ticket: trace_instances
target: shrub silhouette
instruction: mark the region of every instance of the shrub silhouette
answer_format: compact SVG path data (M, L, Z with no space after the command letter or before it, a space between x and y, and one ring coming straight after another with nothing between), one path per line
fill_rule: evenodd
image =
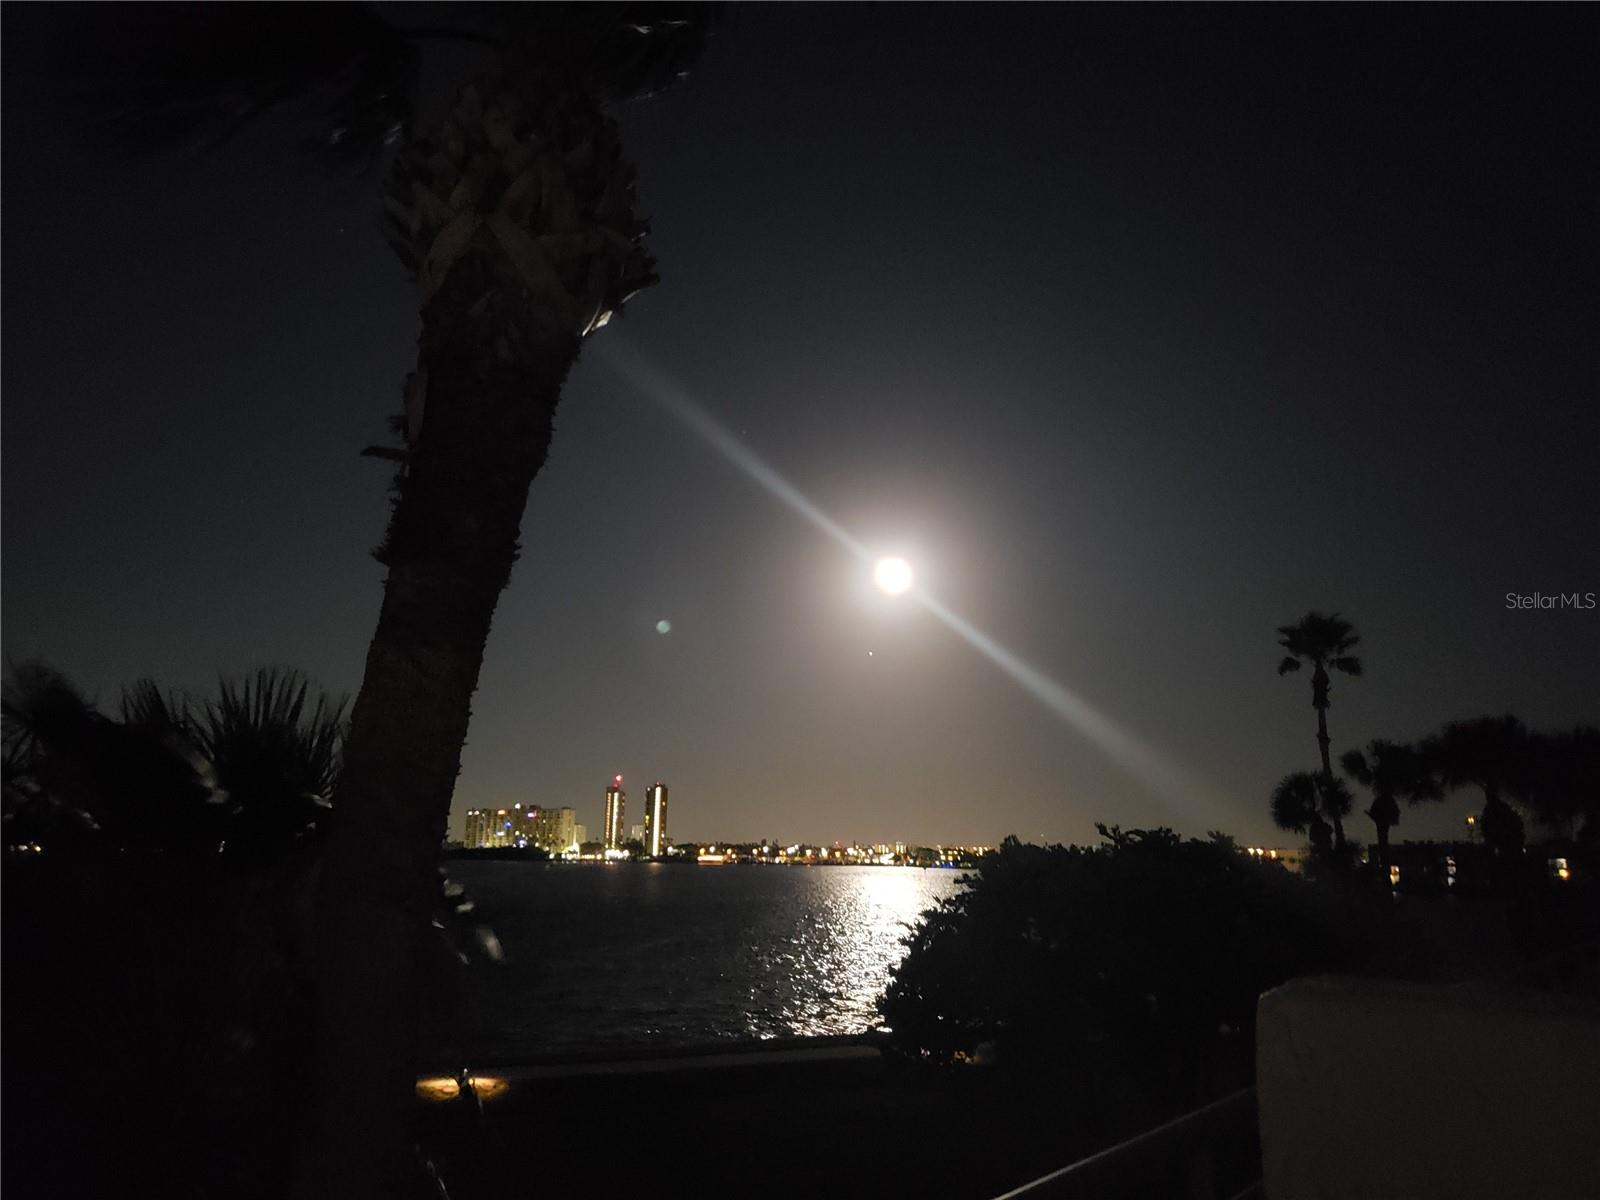
M1101 825L1102 845L1091 848L1023 845L1011 838L982 862L965 889L926 913L907 940L909 951L879 1003L896 1047L914 1055L945 1062L992 1039L1001 1061L1057 1080L1070 1074L1092 1089L1110 1082L1174 1100L1213 1092L1224 1074L1240 1074L1249 1067L1256 997L1294 975L1345 965L1359 936L1337 896L1240 852L1227 837L1185 841L1168 829L1122 831Z

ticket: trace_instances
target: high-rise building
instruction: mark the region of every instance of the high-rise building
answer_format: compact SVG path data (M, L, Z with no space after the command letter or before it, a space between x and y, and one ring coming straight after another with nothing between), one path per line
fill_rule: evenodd
M509 808L469 809L466 814L464 845L469 848L491 848L522 847L536 843L534 835L540 811L538 806L517 804Z
M569 807L545 808L538 810L532 825L531 842L552 854L559 855L575 849L578 844L574 810Z
M606 792L603 834L603 846L607 849L621 848L625 837L625 792L622 786L623 778L622 774L616 774Z
M645 850L648 857L656 858L662 856L666 851L667 787L659 780L647 790L645 818Z

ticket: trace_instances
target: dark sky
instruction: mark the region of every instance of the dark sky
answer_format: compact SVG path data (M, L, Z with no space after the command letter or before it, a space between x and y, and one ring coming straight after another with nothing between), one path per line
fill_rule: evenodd
M1600 611L1508 611L1505 593L1600 592L1596 14L1591 6L971 7L737 7L690 85L621 113L664 278L584 350L524 524L524 554L495 619L455 806L569 804L596 830L608 775L669 782L676 836L930 841L1091 838L1093 821L1230 831L1275 845L1266 799L1278 776L1316 763L1307 677L1277 678L1274 628L1317 606L1355 621L1368 674L1334 684L1334 752L1376 737L1416 738L1449 719L1512 710L1539 728L1599 719ZM84 107L62 101L58 67L89 11L6 7L3 43L3 638L9 658L43 656L107 702L139 674L194 689L259 664L295 664L335 691L354 691L379 602L388 468L357 453L384 436L417 332L413 292L376 231L375 181L328 183L267 127L204 161L111 155L87 138ZM615 370L623 347L679 387L869 547L903 550L940 601L1179 766L1195 795L1157 797L922 608L871 594L861 563L773 499ZM1469 796L1403 818L1402 838L1456 830Z

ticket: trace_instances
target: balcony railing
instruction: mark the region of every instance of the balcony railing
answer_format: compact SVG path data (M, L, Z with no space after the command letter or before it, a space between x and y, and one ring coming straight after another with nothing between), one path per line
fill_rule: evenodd
M1262 1194L1255 1088L1247 1088L1003 1194L996 1200L1129 1200L1160 1197L1164 1200L1259 1200Z

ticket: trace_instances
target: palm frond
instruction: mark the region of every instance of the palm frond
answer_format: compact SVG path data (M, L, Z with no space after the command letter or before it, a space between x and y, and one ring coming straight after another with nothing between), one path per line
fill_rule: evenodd
M615 101L642 98L661 92L683 78L702 54L722 11L718 3L636 3L605 4L577 3L483 6L504 19L502 35L513 54L538 69L551 70L577 80L603 99Z
M409 123L416 90L417 57L413 43L364 4L284 5L247 3L113 6L100 15L82 49L85 84L109 113L99 132L108 140L136 151L177 147L216 148L268 116L298 108L315 110L322 134L305 141L320 154L339 161L367 157Z
M1425 743L1425 753L1440 781L1449 789L1473 786L1496 792L1503 790L1514 796L1524 794L1528 783L1532 744L1528 729L1515 717L1509 714L1501 717L1483 717L1450 723Z
M1443 789L1440 783L1430 772L1420 766L1396 792L1412 806L1423 802L1440 800L1443 796Z
M1586 829L1600 816L1600 728L1579 727L1548 735L1537 735L1534 740L1534 760L1527 803L1531 811L1543 825L1554 830L1575 831L1581 821Z
M193 720L189 703L182 694L171 690L165 692L150 678L142 678L123 690L120 702L122 723L155 731L187 732Z
M1279 643L1291 656L1315 663L1323 663L1344 655L1360 642L1352 625L1337 614L1326 614L1313 610L1296 623L1278 627Z
M293 797L313 797L326 801L336 780L343 737L345 699L333 700L320 692L312 699L310 682L295 670L262 669L243 681L221 680L218 697L204 706L196 720L196 740L215 770L218 781L239 807Z
M96 715L94 705L57 670L40 660L28 660L20 663L8 663L0 693L0 734L7 748L29 760L51 742L75 738Z
M1341 755L1339 760L1341 768L1346 774L1366 788L1373 786L1374 778L1373 770L1362 751L1358 749L1352 749Z
M1271 811L1274 822L1281 828L1293 832L1303 832L1314 822L1318 807L1318 791L1316 777L1307 772L1295 772L1283 777L1275 787L1271 797Z
M572 79L602 99L623 100L658 93L683 77L701 54L720 15L719 4L414 4L387 8L364 4L214 4L118 5L99 15L84 43L80 64L86 87L110 113L100 131L110 143L139 150L179 147L216 148L270 116L294 113L314 119L317 133L301 140L316 157L335 164L370 164L387 144L409 137L419 89L420 42L442 39L476 42L499 50L507 65Z

